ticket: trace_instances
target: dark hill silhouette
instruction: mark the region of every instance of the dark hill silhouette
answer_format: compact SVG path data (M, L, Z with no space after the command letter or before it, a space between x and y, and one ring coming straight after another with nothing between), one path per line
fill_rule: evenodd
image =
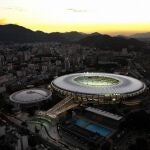
M150 32L147 32L143 33L137 33L133 35L130 36L131 39L131 37L142 41L150 41Z
M35 32L29 29L25 28L24 27L12 24L7 24L9 25L0 25L0 41L7 42L46 42L50 41L67 42L72 42L77 41L85 37L87 35L82 33L77 32L73 32L59 33L60 32L47 33L40 31L35 31Z
M150 32L147 32L143 33L137 33L133 35L132 35L129 37L136 38L150 38Z
M69 41L76 42L88 36L87 34L78 32L76 31L70 31L72 32L68 32L64 33L64 35L65 39Z
M71 42L80 43L81 45L90 46L106 49L120 49L124 47L132 47L137 48L139 49L142 45L143 43L139 41L132 38L128 38L128 39L121 37L112 37L108 35L104 35L96 32L88 35L89 34L86 34L74 31L70 32L62 33L59 32L47 33L40 31L33 31L24 27L12 24L7 24L9 25L0 25L0 41L3 42L16 42L20 43L31 42L47 42L51 41L58 42L63 42L67 43Z
M100 48L105 49L114 49L118 50L123 48L125 47L129 47L135 49L139 49L143 46L143 42L141 42L135 39L131 38L128 39L123 37L112 37L108 35L96 34L92 35L90 35L85 38L80 40L79 43L82 45Z

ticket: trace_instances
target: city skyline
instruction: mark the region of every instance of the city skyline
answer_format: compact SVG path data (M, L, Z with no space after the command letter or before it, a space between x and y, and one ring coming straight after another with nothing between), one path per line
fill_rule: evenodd
M34 30L40 30L46 32L64 32L75 31L89 33L96 32L114 35L119 34L129 35L131 34L143 32L150 32L150 16L147 15L150 14L149 6L150 2L147 0L134 0L130 1L128 0L124 1L116 0L111 1L109 0L96 0L92 1L88 0L57 0L54 1L50 0L13 0L13 2L10 0L1 0L0 5L1 14L0 15L0 24L17 24L28 28Z

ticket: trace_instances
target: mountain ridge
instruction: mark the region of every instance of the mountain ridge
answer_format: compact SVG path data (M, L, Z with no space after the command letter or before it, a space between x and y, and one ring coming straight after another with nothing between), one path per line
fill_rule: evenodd
M131 37L142 41L150 41L150 32L145 32L143 33L137 33L130 36L131 39Z
M106 34L103 34L96 32L89 34L87 34L75 31L67 32L63 33L59 32L56 32L46 33L42 31L33 31L27 28L17 25L11 24L7 24L9 25L0 25L0 41L3 42L14 42L18 43L35 42L52 42L73 43L77 43L82 45L89 46L106 49L120 49L122 48L131 46L136 47L140 47L142 44L142 42L132 38L126 38L118 36L114 37L111 36Z

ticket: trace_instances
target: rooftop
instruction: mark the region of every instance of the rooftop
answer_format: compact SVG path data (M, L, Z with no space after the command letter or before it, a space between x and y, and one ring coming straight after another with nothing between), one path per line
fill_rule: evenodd
M119 115L113 114L109 112L103 111L103 110L91 107L87 107L85 110L95 113L99 115L100 115L110 118L114 120L117 120L118 121L122 119L123 117Z
M120 75L108 73L73 73L75 74L70 74L59 77L53 80L52 83L53 86L62 90L66 91L80 94L95 95L99 95L110 96L114 94L116 95L125 94L129 96L130 96L131 93L134 93L136 95L141 92L145 89L145 84L141 81L131 77L127 76Z
M26 104L29 103L35 103L40 101L47 100L49 97L50 99L50 97L52 93L49 91L45 89L41 89L35 88L37 89L33 88L35 89L26 89L19 91L16 92L11 95L10 96L10 101L17 103L25 104L26 102Z

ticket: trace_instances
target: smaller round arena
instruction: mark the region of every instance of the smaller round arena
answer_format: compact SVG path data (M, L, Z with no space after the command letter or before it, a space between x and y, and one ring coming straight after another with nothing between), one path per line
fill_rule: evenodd
M26 89L19 91L16 92L10 95L9 98L11 103L18 108L27 108L36 106L39 107L43 104L50 100L51 98L52 93L49 90L37 88L33 88L35 89Z

